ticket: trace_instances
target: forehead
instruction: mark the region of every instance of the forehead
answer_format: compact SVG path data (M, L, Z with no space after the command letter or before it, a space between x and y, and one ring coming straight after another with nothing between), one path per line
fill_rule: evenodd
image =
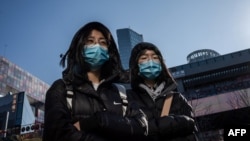
M140 56L145 55L156 55L155 51L146 49L146 50L143 51Z
M104 37L103 33L101 31L94 29L89 33L89 37L94 37L95 36L100 37Z

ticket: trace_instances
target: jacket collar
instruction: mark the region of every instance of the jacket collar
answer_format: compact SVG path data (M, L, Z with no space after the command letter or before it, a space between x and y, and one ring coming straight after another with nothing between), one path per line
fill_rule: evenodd
M145 93L149 94L154 101L157 97L163 96L167 96L172 94L172 90L173 92L176 88L177 87L175 83L171 83L171 84L167 86L165 82L163 82L158 85L156 85L154 90L150 89L149 87L144 84L140 83L142 84L139 84L139 90L144 92Z
M86 79L75 79L75 81L73 83L74 87L78 90L80 91L84 91L92 94L96 94L96 92L93 86L92 82ZM112 85L110 84L114 83L118 82L119 78L118 74L114 74L116 75L113 75L105 79L101 80L101 82L98 87L104 87L102 86Z

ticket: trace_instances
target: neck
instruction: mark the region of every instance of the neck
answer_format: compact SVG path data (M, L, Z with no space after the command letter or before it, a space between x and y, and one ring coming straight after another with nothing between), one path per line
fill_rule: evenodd
M147 79L146 78L145 83L148 87L153 88L155 84L155 82L156 81Z
M90 71L87 73L88 77L89 80L93 83L100 83L100 78L99 80L100 75L100 71L98 70L94 71Z

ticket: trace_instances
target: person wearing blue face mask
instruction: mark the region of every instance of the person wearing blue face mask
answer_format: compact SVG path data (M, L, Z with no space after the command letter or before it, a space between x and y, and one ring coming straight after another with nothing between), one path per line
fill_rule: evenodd
M124 75L125 72L122 67L119 54L116 45L109 29L100 22L90 22L80 28L73 38L73 39L67 52L62 56L61 65L66 68L62 73L62 78L55 81L46 93L45 104L45 116L43 137L43 141L105 141L128 140L133 141L137 140L137 136L144 136L147 132L147 122L145 114L134 104L121 97L119 88L113 83L122 83L127 81L126 75ZM126 107L127 111L123 111L124 107Z
M154 60L150 59L151 60L141 61L142 62L138 64L139 66L139 71L140 75L144 76L147 79L152 80L158 77L162 70L160 62L158 60Z
M100 39L97 44L94 44L93 38L89 38L87 39L87 43L84 47L82 54L84 56L85 62L89 63L90 65L90 69L92 70L96 70L100 69L100 68L109 58L108 50L107 48L107 44L105 39Z
M131 89L127 91L128 95L130 99L135 101L144 112L147 115L149 128L148 129L148 136L142 138L139 140L150 141L197 141L198 139L196 135L197 130L193 116L192 106L190 105L181 93L177 92L176 88L177 84L169 71L166 66L162 55L160 51L154 44L147 42L141 42L134 46L131 52L129 63Z

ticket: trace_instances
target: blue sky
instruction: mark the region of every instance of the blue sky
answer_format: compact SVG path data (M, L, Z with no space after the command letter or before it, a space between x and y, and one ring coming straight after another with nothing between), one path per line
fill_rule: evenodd
M0 55L5 57L20 67L49 84L61 77L61 72L63 69L59 66L60 54L65 53L75 33L81 26L90 21L99 21L105 24L111 31L115 39L117 39L116 30L120 28L130 28L143 35L144 41L152 42L159 47L163 54L167 65L170 67L181 65L187 63L186 59L187 55L193 51L200 49L212 49L221 54L225 54L249 48L250 46L250 0L154 0L128 0L124 1L114 0L93 0L89 1L85 0L0 0Z

